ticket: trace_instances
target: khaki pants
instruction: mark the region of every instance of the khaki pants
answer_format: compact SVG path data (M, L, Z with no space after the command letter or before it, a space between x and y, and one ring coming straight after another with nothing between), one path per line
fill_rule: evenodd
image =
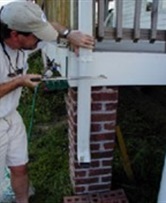
M18 166L26 164L28 161L27 142L26 130L21 117L17 111L14 111L12 114L4 118L0 118L0 186L3 181L4 175L4 170L6 166Z

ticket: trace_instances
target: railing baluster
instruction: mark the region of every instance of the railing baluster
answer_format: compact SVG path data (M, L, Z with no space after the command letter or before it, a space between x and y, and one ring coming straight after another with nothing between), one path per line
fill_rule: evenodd
M123 33L122 24L122 19L123 11L122 13L123 7L123 0L116 0L116 41L120 41L122 38Z
M105 11L104 0L98 0L98 36L99 38L103 38L104 36L104 15Z
M152 43L156 40L157 32L157 26L158 14L158 10L159 0L153 0L152 8L151 17L151 29L150 42Z
M93 0L93 34L96 38L96 34L99 34L97 33L96 32L96 22L97 24L96 20L96 16L97 18L96 13L96 0Z
M133 25L134 29L134 42L137 42L140 38L140 25L141 11L142 0L135 0L135 10L134 23L134 27Z
M155 40L160 41L165 41L164 30L158 30L157 26L158 22L157 23L158 19L159 0L154 0L152 1L151 14L151 27L149 28L141 28L141 16L142 16L141 12L146 12L144 13L143 14L143 20L149 20L148 13L145 13L148 11L142 11L143 1L144 0L133 0L134 2L135 8L131 7L134 9L134 17L133 28L129 29L127 27L123 27L123 14L123 5L128 1L132 1L130 0L115 0L115 18L115 27L107 27L104 25L105 19L106 10L110 1L111 0L96 0L98 3L98 31L97 33L99 38L97 39L114 39L117 41L119 41L123 39L126 40L130 39L136 42L139 40L149 40L152 44Z
M108 10L109 0L105 0L105 10L104 19L106 18L108 14ZM103 0L103 1L104 1L104 0Z

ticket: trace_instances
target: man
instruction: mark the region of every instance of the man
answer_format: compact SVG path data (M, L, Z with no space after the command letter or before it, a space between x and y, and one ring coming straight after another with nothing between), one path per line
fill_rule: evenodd
M28 161L27 144L26 131L22 119L16 109L19 103L22 87L26 87L33 88L39 84L31 80L34 78L41 78L41 75L33 74L26 74L27 70L27 50L32 50L36 48L39 41L52 41L57 39L58 33L62 36L67 38L71 44L76 47L76 52L78 53L78 47L82 47L92 49L93 47L94 41L93 37L84 34L78 31L69 31L57 23L50 24L47 20L44 14L38 5L30 2L13 2L6 5L1 9L0 18L0 26L1 31L0 36L0 106L0 183L3 177L4 168L7 164L11 172L11 184L16 197L16 203L28 203L28 180L27 165Z

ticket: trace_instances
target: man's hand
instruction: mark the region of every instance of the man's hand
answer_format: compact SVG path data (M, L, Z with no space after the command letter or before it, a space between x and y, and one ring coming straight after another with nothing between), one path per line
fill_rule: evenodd
M77 56L78 54L79 51L78 51L80 47L90 49L94 49L95 41L93 37L89 35L88 35L76 30L71 31L68 35L67 38L71 44L71 45L74 49Z
M73 48L74 48L76 55L78 55L78 51L80 47L90 49L92 50L93 49L95 44L95 40L94 37L77 30L71 30L69 34L68 34L66 38L67 38ZM51 23L53 27L54 27L56 31L57 30L60 35L66 30L66 28L57 22L53 22Z
M32 88L36 87L40 82L40 80L42 76L38 74L25 74L27 75L23 75L17 78L18 81L21 87L22 86Z

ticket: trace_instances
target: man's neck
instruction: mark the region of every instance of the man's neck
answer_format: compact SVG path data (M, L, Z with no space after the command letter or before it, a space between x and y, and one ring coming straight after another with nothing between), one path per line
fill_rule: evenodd
M18 48L13 42L10 38L9 39L5 39L4 42L6 45L12 49L18 49Z

